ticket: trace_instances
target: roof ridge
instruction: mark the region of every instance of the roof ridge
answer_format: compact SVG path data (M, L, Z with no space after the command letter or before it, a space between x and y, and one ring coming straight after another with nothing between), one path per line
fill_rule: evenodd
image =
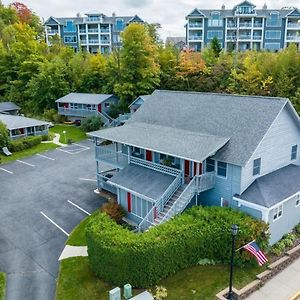
M210 95L221 96L238 97L242 97L247 98L245 97L252 98L266 99L275 100L282 100L286 101L290 100L288 98L280 97L263 96L255 95L244 95L236 94L222 93L204 92L185 91L166 90L163 90L157 89L152 93L159 92L178 93L196 94L201 95Z

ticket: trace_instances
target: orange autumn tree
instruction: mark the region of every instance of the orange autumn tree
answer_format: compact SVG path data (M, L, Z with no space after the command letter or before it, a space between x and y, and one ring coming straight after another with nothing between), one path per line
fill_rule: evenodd
M24 4L20 2L13 2L11 5L16 11L19 18L22 23L26 23L29 24L31 23L33 14L32 13L30 9Z
M187 89L190 90L191 87L190 84L191 79L197 77L195 78L200 77L208 71L205 62L202 57L201 53L192 51L191 50L187 50L185 51L180 52L179 63L177 70L176 76L185 81L187 85Z

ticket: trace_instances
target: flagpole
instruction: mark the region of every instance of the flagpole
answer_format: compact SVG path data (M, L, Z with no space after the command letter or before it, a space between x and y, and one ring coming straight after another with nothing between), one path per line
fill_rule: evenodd
M256 241L255 238L254 240L244 245L236 250L234 251L236 252L248 245Z

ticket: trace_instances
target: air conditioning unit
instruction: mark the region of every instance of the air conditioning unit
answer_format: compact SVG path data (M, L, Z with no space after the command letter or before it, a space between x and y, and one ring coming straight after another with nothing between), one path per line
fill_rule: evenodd
M118 287L115 288L109 291L109 300L121 300L121 289Z

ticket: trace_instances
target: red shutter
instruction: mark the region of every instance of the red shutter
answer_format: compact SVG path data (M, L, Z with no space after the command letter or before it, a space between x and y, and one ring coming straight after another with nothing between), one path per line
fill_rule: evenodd
M127 194L127 203L128 211L130 214L131 210L131 195L128 191Z
M198 163L194 162L194 176L197 175L197 164ZM202 163L200 163L199 166L199 175L203 174L202 173Z
M100 112L102 112L102 108L101 104L98 104L98 112L102 113Z
M146 150L146 160L148 161L152 161L152 152L150 150Z
M185 161L185 175L189 176L190 172L189 173L190 169L190 161L186 160Z

